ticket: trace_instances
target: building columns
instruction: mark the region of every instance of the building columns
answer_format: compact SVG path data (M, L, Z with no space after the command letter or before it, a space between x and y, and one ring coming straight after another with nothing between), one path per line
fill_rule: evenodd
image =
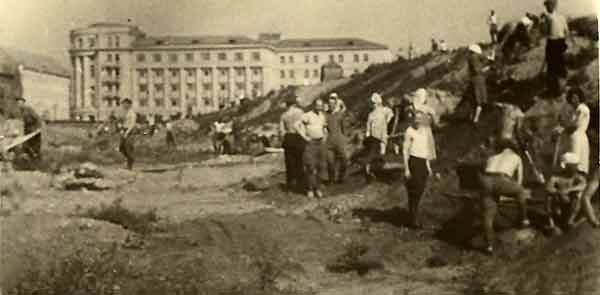
M246 68L245 66L245 85L244 96L249 99L253 98L252 97L251 76L252 78L251 73L252 75L251 67L247 66Z
M195 93L196 107L195 105L196 110L194 111L203 113L203 108L205 107L202 99L201 98L201 92L200 88L204 86L201 83L201 76L200 74L201 70L200 68L196 68L194 69L195 73L195 81L196 89Z
M216 110L218 110L220 106L220 100L219 96L220 90L220 84L217 77L217 67L216 66L212 67L211 66L211 71L212 75L211 79L213 80L211 81L212 87L212 92L213 104Z
M185 115L187 111L187 104L188 102L186 98L187 90L186 83L187 85L187 75L184 74L184 69L180 68L179 67L178 73L179 71L179 86L180 84L179 90L180 110L182 116L186 116Z
M236 103L238 99L235 95L235 89L236 85L235 80L235 69L232 67L228 67L227 74L228 72L229 95L228 93L229 101L226 103L231 103L233 99L234 104Z

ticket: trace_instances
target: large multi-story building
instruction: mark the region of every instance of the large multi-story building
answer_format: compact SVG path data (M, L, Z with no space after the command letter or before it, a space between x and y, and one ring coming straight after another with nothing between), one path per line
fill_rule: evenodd
M71 47L70 52L73 74L72 90L70 104L72 117L85 120L104 119L114 112L123 98L131 98L138 114L167 116L179 113L209 113L231 104L241 98L252 98L261 96L270 91L291 85L305 85L320 83L322 66L333 61L342 67L344 77L362 71L372 64L391 61L391 54L386 46L356 38L314 39L281 39L279 34L261 34L257 40L243 36L168 36L160 37L148 36L136 26L110 23L97 23L84 28L72 30L70 35Z

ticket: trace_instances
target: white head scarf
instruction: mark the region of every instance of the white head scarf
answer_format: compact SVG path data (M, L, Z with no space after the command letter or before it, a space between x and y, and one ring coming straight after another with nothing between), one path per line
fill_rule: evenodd
M561 158L560 165L563 169L566 168L567 165L572 164L578 164L579 162L579 158L577 154L570 152L566 152L568 153L563 154Z
M482 54L483 52L480 46L476 44L472 44L468 46L468 49L472 52L479 54Z
M382 104L383 102L381 95L380 95L377 93L373 93L370 99L371 99L372 102L376 104Z

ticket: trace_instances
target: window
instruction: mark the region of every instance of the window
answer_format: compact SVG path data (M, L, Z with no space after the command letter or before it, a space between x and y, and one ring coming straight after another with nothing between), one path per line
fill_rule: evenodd
M177 77L178 75L178 70L174 69L173 69L169 70L169 71L171 75L171 77Z
M120 70L118 68L116 69L115 70L115 74L116 78L119 78L120 74Z
M115 61L118 62L120 61L120 57L119 54L115 54Z
M314 55L313 58L314 63L319 63L319 56L318 55Z
M309 78L310 76L310 71L307 69L306 69L304 74L305 78Z
M195 89L195 84L189 83L187 85L187 90L190 91L194 91Z
M176 100L171 100L171 104L174 108L175 107L178 105L178 101Z
M339 54L338 57L338 61L341 63L345 62L344 61L344 56L343 54Z
M295 74L294 70L289 70L289 77L291 78L295 78Z
M148 105L148 100L146 99L140 99L139 102L140 106L143 107L147 107Z
M280 72L280 78L283 79L285 78L285 72L286 71L282 70Z
M195 75L195 71L192 69L186 69L186 73L188 77L194 77Z
M309 63L310 61L310 56L309 55L305 55L305 63Z
M294 63L294 56L289 56L288 60L290 64L291 63Z
M210 76L211 73L210 70L205 70L203 71L205 76L207 77Z
M162 57L161 54L157 53L153 55L153 58L154 62L160 62L162 61Z
M335 62L335 56L333 55L329 55L329 58L330 62Z
M108 47L113 47L113 40L111 36L108 36Z
M212 85L209 83L204 83L203 86L204 91L206 91L207 92L212 90Z
M90 67L90 74L91 78L94 78L95 76L95 67L96 66L92 65Z
M236 53L235 54L235 60L238 61L243 61L243 53L239 52L238 52Z
M281 64L285 64L285 56L281 56L280 58L280 62Z
M138 70L139 75L141 78L145 78L147 75L147 70Z
M194 60L194 54L192 53L186 53L185 58L187 59L185 60L189 62Z
M204 97L203 100L205 106L209 106L212 105L212 100L210 98L206 97Z
M107 54L106 59L107 62L112 62L112 54Z
M94 38L90 38L88 39L89 45L90 49L91 48L95 47L95 40Z
M220 84L220 89L223 91L227 89L227 85L223 83Z
M369 55L368 54L364 54L363 56L363 60L364 62L368 62L369 60Z
M82 38L78 38L77 41L78 46L76 47L81 48L83 47L83 42Z
M139 92L146 92L148 90L147 85L139 85Z
M210 53L206 52L203 52L201 55L202 59L205 61L209 61L210 59Z
M223 61L227 60L227 56L226 53L219 53L218 55L218 59L221 61Z
M236 83L236 88L239 90L244 90L245 88L245 83Z
M138 54L137 57L137 61L140 62L145 62L145 54Z
M242 77L240 76L244 76L244 69L242 68L237 68L236 71L236 75Z
M220 75L223 76L227 76L227 70L223 69L220 70Z
M164 105L164 100L162 99L155 99L155 105L159 107L165 106Z
M314 78L318 78L319 76L319 70L315 69L314 71L313 69L313 76Z
M260 61L261 59L261 57L260 52L253 52L252 55L254 61Z
M174 92L175 92L179 90L179 88L177 84L171 84L171 91Z
M169 54L169 61L172 62L177 62L178 60L178 55L176 54Z
M354 54L354 62L360 62L360 58L358 54Z
M119 36L115 36L115 47L118 47L116 48L120 47L120 38Z
M253 75L255 76L259 76L261 73L261 69L256 68L254 69L253 70Z
M163 85L161 84L155 84L155 91L160 92L164 91L163 90Z

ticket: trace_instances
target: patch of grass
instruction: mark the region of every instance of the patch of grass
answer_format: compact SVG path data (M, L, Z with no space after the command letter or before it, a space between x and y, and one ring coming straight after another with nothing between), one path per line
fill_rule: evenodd
M117 199L109 205L102 204L99 208L93 208L89 209L80 216L109 222L123 226L126 229L134 231L143 234L147 234L152 230L154 222L158 221L158 217L155 209L149 210L143 213L138 213L130 210L122 206L122 198Z
M383 269L383 265L381 263L372 261L366 261L361 257L368 252L368 248L366 245L353 241L346 245L344 253L339 256L333 263L328 264L326 268L331 272L340 273L346 273L350 272L355 271L360 275L364 275L372 270Z
M117 255L117 248L116 245L108 249L93 251L87 251L79 250L74 254L57 263L46 268L34 260L29 270L16 286L12 290L8 290L7 295L57 295L61 294L84 295L106 295L119 294L123 276L129 272L128 267L122 258Z

